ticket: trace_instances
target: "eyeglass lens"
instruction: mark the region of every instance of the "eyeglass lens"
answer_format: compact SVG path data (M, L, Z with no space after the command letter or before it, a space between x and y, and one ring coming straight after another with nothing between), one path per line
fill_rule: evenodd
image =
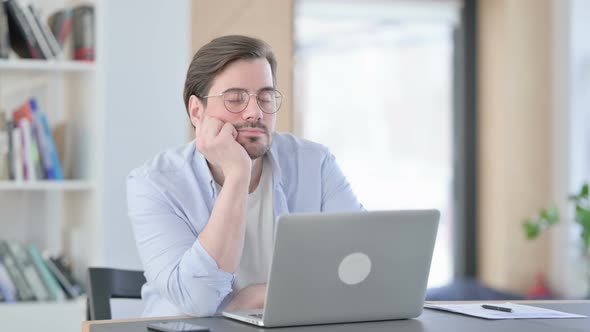
M251 96L245 91L228 91L223 94L224 103L228 111L236 113L241 112L247 107ZM273 113L277 112L281 105L281 96L279 92L274 90L263 90L256 95L257 102L262 111L266 113Z

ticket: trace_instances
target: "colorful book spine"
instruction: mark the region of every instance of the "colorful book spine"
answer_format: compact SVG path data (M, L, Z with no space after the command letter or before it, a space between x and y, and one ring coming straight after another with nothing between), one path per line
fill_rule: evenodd
M31 4L29 4L28 8L32 14L37 24L40 28L42 32L43 36L47 42L51 50L53 55L58 58L61 58L63 54L61 47L47 24L41 19L41 15L39 11L36 7Z
M16 181L24 181L24 175L23 148L21 138L21 129L17 126L13 125L11 135L11 159L13 174L13 179Z
M37 300L42 301L47 301L51 299L50 294L30 257L26 248L22 243L14 241L8 241L8 246L16 262L16 264L21 271L24 277L29 285Z
M49 59L53 58L53 54L50 47L45 39L39 26L35 20L31 11L29 7L25 7L20 9L34 37L36 44L39 49L41 54L44 59Z
M75 298L79 296L84 293L84 292L80 284L74 279L69 271L65 267L60 260L49 256L48 254L44 256L47 265L56 278L59 282L69 298Z
M63 50L64 45L71 33L73 21L73 10L70 8L66 8L59 11L50 16L48 24L60 47Z
M9 132L8 128L9 124L8 122L6 113L0 109L0 180L8 180L10 177L9 143Z
M11 50L10 43L9 31L8 22L8 18L6 12L6 7L2 4L0 7L0 58L4 59L8 59L10 55Z
M22 272L19 268L15 259L12 254L6 241L0 240L0 260L4 265L7 271L17 290L17 299L20 301L35 301L35 295L32 291L30 286L26 280Z
M50 179L54 179L56 178L52 160L51 156L51 152L48 141L49 141L51 133L47 133L43 124L42 116L41 115L35 98L31 98L29 101L31 110L33 118L33 132L35 137L43 171L45 178Z
M50 127L46 116L44 112L39 112L41 123L45 133L46 133L48 153L50 158L52 167L53 167L54 179L59 180L63 180L64 178L62 168L57 151L55 141Z
M20 138L22 145L23 150L22 152L24 171L24 176L25 180L29 181L33 181L37 180L35 167L34 160L34 152L32 138L32 134L31 125L30 121L26 118L22 118L18 121L18 125L21 130L21 138Z
M41 253L35 244L31 244L27 247L32 260L35 265L45 284L50 293L50 298L53 300L62 301L66 299L66 296L59 283L55 277L51 272L47 266L45 261L43 258Z
M16 287L12 281L8 272L1 260L0 259L0 291L3 296L3 300L6 302L13 302L17 301L17 291Z
M4 5L7 10L11 45L12 47L18 55L25 58L42 59L43 57L39 46L31 28L28 23L23 12L18 3L14 0L5 0Z

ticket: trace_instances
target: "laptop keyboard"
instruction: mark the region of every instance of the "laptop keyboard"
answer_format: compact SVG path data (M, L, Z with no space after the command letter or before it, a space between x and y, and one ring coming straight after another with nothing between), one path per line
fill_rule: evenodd
M249 314L249 316L257 318L262 319L263 315L264 314Z

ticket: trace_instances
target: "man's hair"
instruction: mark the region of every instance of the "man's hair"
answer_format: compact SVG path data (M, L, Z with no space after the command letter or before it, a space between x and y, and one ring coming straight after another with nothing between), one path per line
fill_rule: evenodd
M240 35L229 35L216 38L211 41L199 49L195 54L188 69L183 94L186 110L189 112L188 108L190 96L194 95L200 98L206 107L207 99L201 97L207 94L217 75L228 65L236 60L265 58L270 65L272 74L273 83L276 87L276 70L277 64L276 59L268 44L259 39Z

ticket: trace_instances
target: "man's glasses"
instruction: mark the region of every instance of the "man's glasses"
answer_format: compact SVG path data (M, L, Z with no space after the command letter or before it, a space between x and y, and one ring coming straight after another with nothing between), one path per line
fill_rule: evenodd
M246 109L250 100L250 96L255 96L258 105L263 112L269 114L273 114L278 111L282 103L283 96L278 90L272 89L264 89L255 94L249 94L246 90L238 89L232 89L216 95L201 96L201 98L218 97L222 97L224 102L225 108L232 113L240 113Z

